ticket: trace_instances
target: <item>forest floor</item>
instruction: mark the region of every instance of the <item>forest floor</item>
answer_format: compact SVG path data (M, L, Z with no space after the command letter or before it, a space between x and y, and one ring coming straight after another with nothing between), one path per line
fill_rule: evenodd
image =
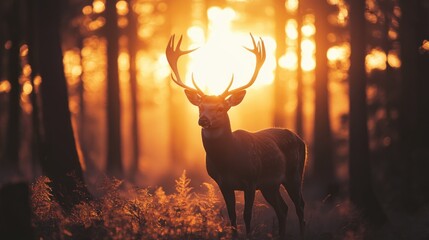
M232 235L224 202L217 187L205 182L199 187L191 187L190 180L184 172L180 178L175 181L175 190L169 194L162 188L140 188L126 182L114 179L105 179L95 188L99 197L88 203L79 204L70 214L64 214L52 196L47 177L40 177L32 186L32 205L34 213L33 222L37 238L50 239L231 239ZM413 228L420 228L424 226L412 224L413 218L399 220L393 224L389 223L376 231L362 220L359 213L346 198L333 198L329 196L319 200L315 200L310 191L304 192L306 203L305 211L306 227L305 239L324 240L335 239L348 240L371 239L425 239L412 237ZM278 224L274 211L264 200L261 193L257 190L253 211L251 239L278 239ZM282 194L289 207L287 226L287 239L300 239L298 222L294 206L286 192L282 189ZM245 239L245 229L243 219L244 198L242 192L236 192L239 239ZM419 222L423 222L427 213L421 213ZM412 234L405 235L401 233L404 231Z

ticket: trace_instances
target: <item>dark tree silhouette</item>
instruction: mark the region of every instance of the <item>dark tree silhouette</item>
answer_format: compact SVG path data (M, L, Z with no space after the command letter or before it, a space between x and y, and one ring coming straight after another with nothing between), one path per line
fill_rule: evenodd
M286 80L282 75L283 70L278 66L275 71L274 92L275 90L274 99L274 105L275 103L274 112L274 126L284 127L285 121L285 113L284 109L285 103L284 93L285 89L285 84ZM286 44L285 42L286 38L285 29L285 24L287 16L285 5L285 0L275 1L274 5L275 11L275 35L277 44L276 53L276 61L278 62L280 58L285 52L286 48Z
M8 119L6 133L7 140L5 142L6 145L4 158L6 166L9 166L10 170L15 172L19 172L19 165L20 133L21 114L20 99L22 88L19 79L22 71L20 57L20 49L22 42L22 38L21 34L22 28L21 19L22 15L20 10L21 6L21 1L13 1L10 11L7 17L8 23L7 25L11 43L11 46L8 52L8 77L11 87L9 94L9 98Z
M365 5L365 1L349 1L350 7L350 35L351 51L349 77L350 111L349 136L350 140L349 151L350 197L351 200L357 208L361 210L367 221L380 224L385 221L385 216L375 195L373 189L370 162L367 121L366 85L365 58L366 54L365 25L366 22L364 17Z
M83 175L79 161L74 138L73 133L68 105L68 95L62 60L63 58L62 54L60 37L61 9L60 1L54 0L37 1L39 2L33 7L37 8L40 26L38 26L39 32L37 44L39 52L40 73L42 78L41 89L41 94L45 143L46 143L45 154L41 161L41 165L44 172L52 181L52 185L53 193L65 211L69 211L76 204L91 197L84 184Z
M316 66L315 73L316 77L315 82L315 108L314 131L314 140L313 144L314 160L314 173L316 178L323 187L322 194L335 194L338 189L335 173L333 158L333 144L329 112L328 70L327 57L328 43L327 39L328 31L328 3L324 0L322 1L315 1L315 23L316 31L315 35L316 49Z
M123 173L121 145L121 133L120 129L121 125L120 111L119 78L118 64L119 46L119 31L117 23L116 1L106 1L106 7L105 11L106 17L106 23L105 27L107 42L107 117L107 171L111 176L122 177Z
M296 11L297 29L297 50L296 48L297 56L297 72L296 76L297 84L297 91L296 95L297 99L296 116L296 121L295 125L296 131L299 136L303 136L304 133L303 128L303 72L301 64L302 58L302 51L301 47L302 37L302 30L301 32L303 18L302 13L305 8L304 1L300 0L298 4L298 7Z
M130 175L132 179L138 171L139 161L139 147L140 143L139 136L139 122L138 111L139 107L138 102L138 95L137 72L136 59L138 39L137 32L137 20L134 11L130 10L128 14L128 47L130 67L129 71L130 75L131 114L132 142L132 160L131 173ZM133 3L129 0L129 4Z
M418 209L429 202L429 181L427 171L429 168L429 124L429 111L428 107L429 95L427 92L429 88L429 53L421 48L423 41L429 39L429 9L427 5L427 1L412 1L400 0L401 13L400 34L401 56L402 63L401 70L402 82L401 80L400 121L399 133L400 135L401 157L398 168L402 170L402 174L404 178L402 191L403 195L403 203L406 209L413 211Z
M28 55L28 61L32 69L30 77L30 81L34 90L30 94L30 98L32 106L32 123L33 137L32 142L33 164L33 174L36 175L37 167L44 155L43 150L42 135L41 131L40 108L40 100L38 95L36 92L36 88L34 80L39 73L40 75L39 64L37 60L39 54L37 51L37 46L36 42L38 38L37 35L37 31L38 21L37 14L35 10L35 0L27 0L26 2L27 6L26 17L27 15L26 28L27 26L26 33L27 42L29 50Z

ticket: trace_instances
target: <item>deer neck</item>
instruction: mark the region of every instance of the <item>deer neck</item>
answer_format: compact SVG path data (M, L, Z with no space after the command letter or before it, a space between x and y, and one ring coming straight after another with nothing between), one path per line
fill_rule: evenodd
M227 117L226 121L220 126L216 128L212 128L202 129L202 138L204 147L207 155L219 155L226 154L231 147L233 142L233 138L229 118Z

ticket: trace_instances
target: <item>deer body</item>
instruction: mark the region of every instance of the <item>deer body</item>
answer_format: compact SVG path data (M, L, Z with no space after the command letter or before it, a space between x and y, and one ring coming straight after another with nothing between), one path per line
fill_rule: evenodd
M256 56L256 65L254 73L248 84L233 90L229 90L233 81L233 76L225 92L218 96L205 95L198 87L192 77L195 88L189 87L182 82L177 67L177 61L180 56L192 51L180 51L181 37L174 50L174 35L170 40L166 51L168 60L176 78L172 77L173 81L185 89L185 93L189 101L194 105L199 107L199 118L198 123L202 128L202 139L204 148L206 152L206 166L208 174L214 179L219 186L225 201L231 223L236 234L235 190L244 191L245 202L244 211L244 218L247 234L249 234L254 199L256 190L260 190L265 199L275 210L279 224L279 235L282 240L285 236L285 229L288 207L280 194L280 185L283 185L294 203L299 222L302 238L304 231L304 203L301 191L302 179L306 156L306 145L297 135L287 129L271 128L252 133L242 130L232 132L229 118L227 113L230 108L241 103L246 93L245 89L253 84L265 59L265 48L262 40L256 44L252 35L253 49L246 48Z

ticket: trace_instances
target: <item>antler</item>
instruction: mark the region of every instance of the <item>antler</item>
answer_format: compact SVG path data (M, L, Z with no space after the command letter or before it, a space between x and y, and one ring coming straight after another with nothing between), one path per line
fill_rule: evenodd
M256 43L254 38L252 34L250 33L253 45L253 49L252 49L245 47L244 48L251 52L255 55L256 59L256 63L254 72L252 77L250 81L245 85L241 87L234 89L230 91L229 90L233 82L234 77L233 76L226 90L220 95L224 98L234 93L238 92L247 88L251 86L255 81L258 75L259 71L263 64L265 60L266 56L265 46L263 41L262 38L258 38L261 40Z
M196 92L202 96L204 95L203 91L197 86L194 79L192 74L192 82L195 88L190 87L183 83L183 82L180 77L177 64L178 60L180 56L184 55L196 50L196 49L189 50L183 51L180 48L183 36L181 35L176 47L174 42L175 36L176 35L172 35L170 39L166 48L166 56L170 66L173 72L171 75L172 80L178 85L182 87L191 91ZM174 72L174 77L173 75Z

